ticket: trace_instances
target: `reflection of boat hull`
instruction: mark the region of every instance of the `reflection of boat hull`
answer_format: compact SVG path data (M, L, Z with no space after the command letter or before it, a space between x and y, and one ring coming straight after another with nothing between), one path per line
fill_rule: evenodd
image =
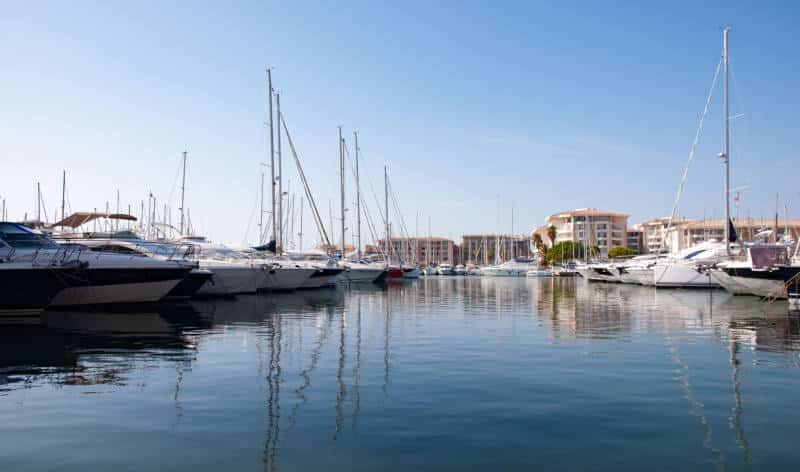
M654 279L654 283L656 287L672 287L695 288L718 288L721 286L706 272L701 272L691 265L675 263L673 264L655 265L653 269Z

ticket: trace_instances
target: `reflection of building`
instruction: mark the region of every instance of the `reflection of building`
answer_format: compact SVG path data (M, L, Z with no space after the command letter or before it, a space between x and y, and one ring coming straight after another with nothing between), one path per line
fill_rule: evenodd
M499 261L506 261L512 259L512 251L515 258L531 258L531 252L530 239L524 235L496 234L471 234L462 236L462 241L459 252L460 256L460 262L466 264L491 264L495 262L495 255Z
M601 257L605 257L611 247L627 247L627 225L628 215L591 208L584 208L559 213L549 216L546 220L545 225L534 230L531 237L538 233L547 247L551 247L552 243L548 236L548 227L553 226L556 230L555 243L570 241L575 242L581 242L588 245L595 245L599 248Z
M454 264L456 255L456 247L453 241L442 237L427 237L411 238L391 237L391 250L387 251L386 239L382 239L377 242L382 252L389 252L392 259L396 260L399 258L406 262L418 262L422 264L430 263L434 263L438 264L443 263Z

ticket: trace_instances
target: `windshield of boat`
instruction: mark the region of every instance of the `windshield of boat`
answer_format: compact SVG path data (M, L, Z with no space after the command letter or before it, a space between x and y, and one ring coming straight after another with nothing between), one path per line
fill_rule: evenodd
M0 223L0 238L13 248L27 249L52 248L58 248L57 244L47 237L33 231L28 228L18 224L10 223Z

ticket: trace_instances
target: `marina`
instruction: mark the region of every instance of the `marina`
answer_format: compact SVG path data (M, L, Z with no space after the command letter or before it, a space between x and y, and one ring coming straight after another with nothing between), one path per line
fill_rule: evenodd
M800 431L800 413L793 407L800 379L796 374L800 340L800 319L779 306L717 290L660 290L636 285L591 283L582 278L438 277L412 280L385 288L367 286L200 300L118 312L52 310L36 320L5 321L0 332L0 415L5 433L15 438L0 445L0 455L12 470L148 469L199 470L226 468L280 470L371 470L378 466L388 470L457 468L477 471L488 465L517 469L548 462L573 471L610 463L617 470L636 470L656 461L665 469L783 469L799 461L793 439Z
M800 411L800 230L794 82L800 63L793 49L800 5L652 4L431 2L354 4L239 2L235 5L182 3L73 6L46 1L42 5L8 4L0 23L8 48L0 48L0 269L0 467L4 471L171 470L351 471L396 470L797 470Z

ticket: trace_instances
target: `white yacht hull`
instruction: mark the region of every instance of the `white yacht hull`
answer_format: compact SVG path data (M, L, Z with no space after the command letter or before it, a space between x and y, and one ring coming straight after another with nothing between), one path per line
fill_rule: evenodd
M591 266L587 267L581 267L576 269L584 278L590 281L601 282L620 282L619 276L612 273L610 269L605 268L598 272L598 268Z
M646 286L654 286L653 268L628 268L627 271L628 279L634 281L634 283Z
M419 268L414 267L414 268L407 269L403 269L404 273L404 279L416 279L420 277L421 272Z
M263 269L257 266L243 265L206 265L201 260L201 267L211 270L214 274L211 280L201 287L196 293L199 295L215 295L219 296L246 293L255 293L259 287L259 283L264 277L262 273Z
M485 268L481 270L482 275L486 276L495 277L525 277L528 271L527 269L500 268L489 267L491 268Z
M750 295L750 289L744 284L739 281L740 277L733 277L729 275L724 271L719 269L711 269L709 272L712 278L723 288L727 291L735 295Z
M277 267L273 268L265 267L263 270L263 277L258 286L258 290L267 291L289 291L294 290L306 283L317 270L312 268L292 267Z
M61 290L53 299L49 305L53 306L97 305L104 304L131 303L142 303L157 302L166 296L182 279L174 279L157 282L148 282L106 285L90 285L83 287L69 287Z
M677 263L673 264L657 265L653 267L654 281L655 287L673 287L696 288L717 288L721 286L707 273L700 273L694 266Z
M329 275L330 276L314 274L305 281L302 284L299 288L304 289L310 289L319 288L332 287L336 286L338 280L343 271L339 271L335 274Z
M340 279L348 283L369 283L373 282L382 275L385 269L377 267L363 266L346 266L345 271L340 274Z

